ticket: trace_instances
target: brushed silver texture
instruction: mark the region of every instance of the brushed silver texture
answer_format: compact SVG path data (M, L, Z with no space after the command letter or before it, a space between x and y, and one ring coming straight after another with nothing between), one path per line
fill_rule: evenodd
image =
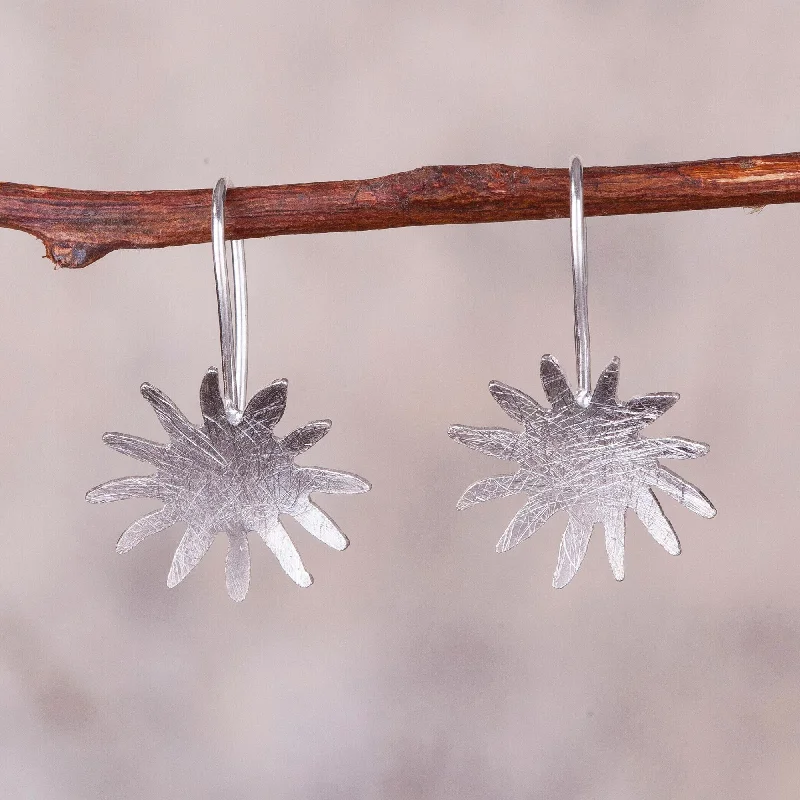
M137 520L123 533L117 544L117 552L127 552L146 538L182 521L187 528L176 550L166 583L170 588L180 583L204 556L218 533L227 534L226 585L231 599L243 601L250 583L250 557L248 535L256 532L275 555L286 574L302 588L313 582L279 517L289 514L314 536L336 550L344 550L350 542L336 525L309 497L312 492L356 494L370 490L370 484L355 474L316 467L297 466L293 460L322 438L332 426L330 420L313 421L281 438L273 433L285 410L288 381L277 380L252 397L237 425L230 421L220 392L218 373L212 366L201 383L200 396L203 426L194 426L162 391L146 383L140 388L170 438L167 445L120 433L106 433L102 439L112 449L157 467L154 475L124 477L101 484L88 492L85 499L93 503L105 503L135 497L159 499L164 507Z
M572 580L582 563L594 525L598 523L604 526L607 554L615 579L624 578L625 512L632 508L654 539L671 555L680 554L680 543L652 490L657 488L697 514L709 518L717 513L702 491L659 463L658 459L683 459L701 457L709 451L708 445L679 437L641 438L639 433L680 399L677 393L653 393L618 402L616 395L619 376L619 359L615 358L602 373L585 407L575 395L555 357L546 354L541 361L541 381L551 407L548 411L523 391L493 380L488 386L491 394L505 412L524 427L521 432L500 428L478 428L453 424L448 433L455 440L486 455L518 462L518 472L479 480L466 490L456 506L461 510L481 502L525 492L530 497L513 519L497 544L497 552L505 552L529 537L556 512L567 511L568 521L561 543L552 586L562 588Z

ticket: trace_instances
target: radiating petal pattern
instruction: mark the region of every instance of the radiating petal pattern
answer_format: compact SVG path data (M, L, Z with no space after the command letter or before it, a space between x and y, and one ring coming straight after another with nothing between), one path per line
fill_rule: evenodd
M330 429L330 420L312 422L281 438L272 429L281 418L286 404L287 381L277 380L252 398L239 425L231 425L225 413L216 369L210 368L201 382L200 401L204 424L195 427L160 390L145 383L142 390L171 439L167 446L117 432L104 435L104 441L117 451L151 463L158 471L153 475L127 477L106 482L87 493L87 501L101 503L136 497L157 498L165 503L163 508L134 522L119 540L117 550L125 553L145 538L180 521L188 524L169 570L168 586L176 586L199 562L217 534L226 533L229 543L226 559L226 585L230 596L239 602L246 596L250 580L250 553L247 532L259 532L288 575L301 586L309 586L312 581L279 518L281 514L293 516L314 536L340 551L349 543L333 521L308 498L313 491L348 494L368 491L370 484L355 474L318 467L300 467L294 464L294 456L307 450Z
M493 380L489 390L508 415L524 427L520 433L504 429L451 426L450 436L460 443L492 456L518 462L516 474L491 477L474 482L457 501L459 510L483 501L523 492L530 498L513 519L496 547L502 553L529 537L557 511L566 511L570 519L561 542L553 585L560 589L573 578L583 560L594 524L603 524L608 558L616 580L624 578L625 510L632 507L654 537L669 553L680 553L679 541L650 488L660 489L699 515L712 518L716 511L701 491L659 463L659 458L688 459L705 455L709 448L706 444L679 437L641 438L641 431L678 401L678 394L665 392L643 395L621 403L617 398L620 359L614 358L599 377L587 406L578 403L556 359L544 355L540 366L542 385L551 407L545 410L523 392Z

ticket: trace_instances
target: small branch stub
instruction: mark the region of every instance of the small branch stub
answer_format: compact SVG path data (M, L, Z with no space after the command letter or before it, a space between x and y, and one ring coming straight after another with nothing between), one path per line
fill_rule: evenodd
M432 166L372 179L230 189L226 203L226 231L229 238L242 239L282 235L371 230L408 226L479 223L569 217L569 170L488 164L469 166ZM117 249L152 248L209 242L211 230L211 189L128 192L83 191L0 182L0 226L28 232L44 242L47 256L59 267L83 268ZM587 167L584 171L585 216L634 214L736 207L762 207L769 204L800 202L800 153L635 166Z

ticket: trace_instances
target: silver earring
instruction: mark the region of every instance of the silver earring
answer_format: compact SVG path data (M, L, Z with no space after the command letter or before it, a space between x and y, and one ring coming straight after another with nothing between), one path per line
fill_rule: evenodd
M300 467L293 460L326 435L331 425L330 419L312 422L280 438L273 431L285 411L288 381L279 379L257 393L246 406L247 362L247 303L244 241L232 241L233 295L231 306L224 215L227 180L219 179L212 196L212 242L219 315L224 395L220 394L217 369L209 368L199 388L203 425L194 426L165 394L146 382L140 389L170 438L167 445L120 433L106 433L102 440L114 450L155 466L156 474L111 480L86 493L88 502L105 503L139 496L161 500L164 507L135 521L118 540L117 552L127 552L146 538L182 521L187 528L176 550L167 579L169 588L179 584L205 555L217 534L227 534L226 584L230 597L240 602L246 595L250 580L249 533L257 533L275 555L284 571L302 588L313 583L279 518L290 515L314 536L338 551L347 548L348 540L331 519L309 498L311 492L358 493L369 490L369 483L355 474L314 467Z
M608 557L615 579L624 579L625 512L631 507L653 537L670 554L679 555L680 544L652 489L656 488L704 518L714 517L715 509L701 491L658 462L663 458L687 459L706 455L709 445L678 437L640 438L641 431L670 408L679 398L679 394L663 392L638 396L624 403L616 399L620 360L615 357L602 373L592 392L590 371L587 281L581 161L575 157L570 168L572 259L575 303L575 336L578 390L574 395L557 360L548 354L541 359L540 371L543 388L551 407L547 410L522 391L493 380L489 385L490 392L504 411L524 428L520 431L452 425L448 433L454 440L485 454L519 463L518 472L480 480L469 487L458 502L459 510L487 500L525 493L530 497L513 519L496 546L503 553L528 538L556 512L567 511L568 523L562 538L552 585L563 588L575 575L582 562L595 523L603 524Z

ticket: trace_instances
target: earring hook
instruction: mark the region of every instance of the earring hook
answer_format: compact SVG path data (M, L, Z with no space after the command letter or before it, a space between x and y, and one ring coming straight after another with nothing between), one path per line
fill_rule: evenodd
M576 365L578 380L578 403L584 407L588 404L591 394L590 346L588 311L588 286L586 244L586 229L583 200L583 169L580 158L575 156L570 164L570 217L574 299Z
M225 236L225 221L224 208L227 189L233 185L224 177L217 182L212 194L212 247L218 306L223 384L223 399L226 416L230 424L237 425L241 421L246 400L247 378L247 353L248 347L246 266L243 240L231 240L233 285L233 301L231 305L230 277Z

